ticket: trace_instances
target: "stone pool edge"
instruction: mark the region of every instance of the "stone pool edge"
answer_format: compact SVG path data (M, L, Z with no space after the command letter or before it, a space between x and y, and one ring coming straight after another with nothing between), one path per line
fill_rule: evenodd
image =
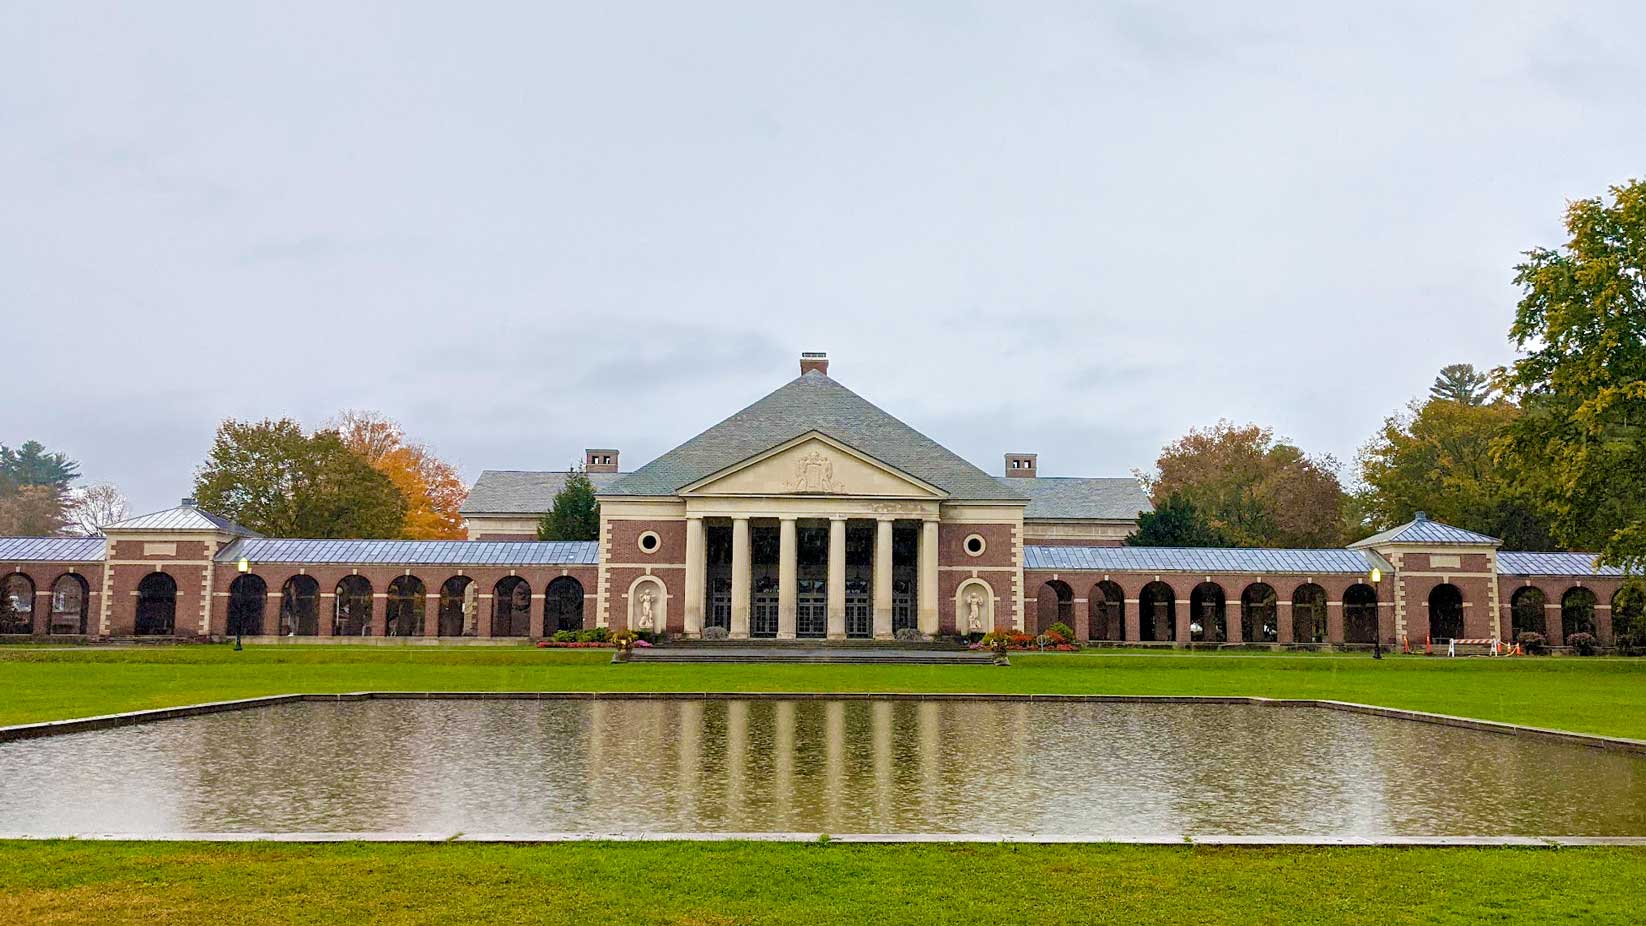
M1546 836L1399 836L1365 837L1161 834L1117 839L1058 834L962 833L826 834L818 832L684 832L575 831L505 833L289 832L164 833L152 834L95 833L29 834L0 832L0 841L35 842L43 841L269 843L543 844L597 842L758 842L769 843L906 844L1139 845L1193 847L1248 847L1517 848L1544 849L1594 847L1646 848L1646 837Z
M0 727L0 743L121 727L145 723L300 702L351 702L373 700L634 700L668 701L699 700L793 701L806 700L869 701L955 701L1059 703L1146 703L1235 704L1289 708L1319 708L1419 722L1646 755L1646 740L1614 737L1326 699L1282 699L1246 696L1095 695L1067 694L858 692L739 692L437 691L364 691L343 693L301 693L273 695Z

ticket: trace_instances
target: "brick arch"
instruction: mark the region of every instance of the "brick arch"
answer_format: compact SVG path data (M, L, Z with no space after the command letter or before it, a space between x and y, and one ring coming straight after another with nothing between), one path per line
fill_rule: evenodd
M1092 640L1113 641L1127 640L1126 601L1127 596L1124 587L1112 580L1101 580L1090 585L1087 594L1087 638Z
M25 635L33 633L38 585L30 574L19 570L0 575L0 634Z
M1186 617L1177 606L1179 591L1169 582L1161 579L1147 581L1140 586L1137 596L1138 600L1139 640L1151 642L1179 642L1187 633L1180 633L1180 624L1186 622Z
M1060 579L1047 579L1036 588L1036 599L1035 622L1029 630L1036 633L1044 633L1053 623L1062 622L1079 632L1074 604L1074 591L1068 582Z

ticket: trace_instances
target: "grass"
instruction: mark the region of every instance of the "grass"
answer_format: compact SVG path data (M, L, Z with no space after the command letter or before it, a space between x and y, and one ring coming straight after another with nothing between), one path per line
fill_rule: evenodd
M0 923L670 923L1310 923L1638 922L1638 885L1646 882L1646 849L1275 848L1030 845L806 845L751 843L589 843L556 845L256 844L0 842ZM1351 655L1098 652L1014 656L1014 667L610 665L608 652L492 648L258 647L184 646L117 650L0 648L0 725L275 693L404 690L894 691L1244 695L1338 699L1646 739L1646 661L1574 658L1455 660Z
M743 924L1111 923L1290 924L1637 923L1638 885L1646 881L1646 851L1625 849L1238 848L1115 846L689 844L685 843L524 845L12 843L0 843L0 923L172 924L370 922L375 924L488 923Z
M281 693L376 690L837 691L1074 693L1249 696L1335 699L1616 736L1646 738L1646 660L1562 657L1495 659L1392 657L1376 662L1366 655L1098 652L1014 656L1011 669L986 666L722 665L610 665L610 651L456 647L253 646L238 654L225 645L118 649L0 649L0 725Z

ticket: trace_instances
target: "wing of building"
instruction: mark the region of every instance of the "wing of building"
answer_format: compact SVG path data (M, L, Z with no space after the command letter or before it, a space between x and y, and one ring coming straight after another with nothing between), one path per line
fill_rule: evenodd
M1557 643L1579 631L1610 640L1611 611L1623 578L1585 554L1499 553L1497 540L1422 517L1339 550L1165 549L1120 546L1150 502L1133 477L1042 477L1033 453L1005 453L1003 473L989 474L831 378L826 356L806 354L798 377L633 471L623 472L616 449L588 449L583 464L600 500L599 537L589 542L535 541L537 522L568 479L568 471L484 471L464 505L469 541L266 539L191 502L109 526L104 539L0 538L0 634L91 638L265 636L294 640L355 638L536 638L562 631L622 627L685 637L862 639L923 638L1010 629L1036 633L1062 622L1080 639L1135 644L1324 646L1483 638L1535 631Z

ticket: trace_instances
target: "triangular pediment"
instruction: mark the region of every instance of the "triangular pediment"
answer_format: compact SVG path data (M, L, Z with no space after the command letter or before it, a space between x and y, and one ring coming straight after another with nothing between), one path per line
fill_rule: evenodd
M680 496L820 496L937 499L947 498L947 492L875 459L828 436L814 430L712 474L680 489Z

